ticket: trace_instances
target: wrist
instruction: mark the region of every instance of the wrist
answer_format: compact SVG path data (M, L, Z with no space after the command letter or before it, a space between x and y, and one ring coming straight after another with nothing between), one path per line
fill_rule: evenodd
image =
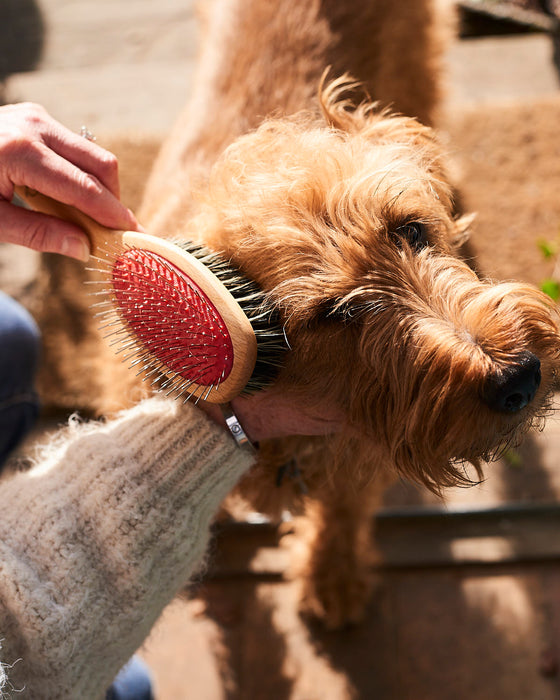
M227 403L225 404L221 404L220 407L230 433L239 447L252 453L256 453L256 447L248 436L241 423L239 418L234 411L231 403Z
M238 399L233 399L230 403L222 405L208 403L202 401L197 404L213 422L229 432L239 446L254 451L255 447L254 443L257 441L254 436L254 423L250 418L243 401L240 403ZM253 430L249 427L253 425Z

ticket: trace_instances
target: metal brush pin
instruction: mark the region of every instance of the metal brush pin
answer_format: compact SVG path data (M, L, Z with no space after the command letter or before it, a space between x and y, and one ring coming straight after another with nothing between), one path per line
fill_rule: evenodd
M102 298L95 306L102 321L102 328L111 345L141 374L168 394L187 400L193 398L224 404L240 394L257 390L270 383L276 375L287 347L285 336L276 316L265 308L264 295L258 287L217 255L191 243L174 243L146 234L133 231L116 231L105 228L77 210L27 188L16 188L16 195L33 209L73 222L83 228L90 238L95 269L100 275L98 295Z

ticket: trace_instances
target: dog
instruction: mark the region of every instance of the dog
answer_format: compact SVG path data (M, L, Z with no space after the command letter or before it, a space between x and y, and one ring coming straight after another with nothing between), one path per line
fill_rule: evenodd
M483 281L460 256L468 233L469 217L457 216L443 151L432 128L441 94L441 59L450 22L431 1L337 0L214 0L203 7L204 42L191 101L164 144L147 183L139 219L151 234L202 243L230 261L266 293L266 307L279 313L290 347L277 382L311 411L328 403L342 408L348 427L338 436L270 441L261 445L259 461L223 507L233 513L239 502L276 518L286 509L294 511L299 548L296 570L302 586L301 610L334 628L361 621L372 587L372 520L387 486L398 476L420 482L434 491L480 479L483 462L494 458L531 428L540 425L549 411L559 357L558 321L551 301L529 285ZM63 361L76 367L76 346L83 361L96 357L95 387L68 389L71 402L104 414L142 397L148 391L100 343L94 322L72 287L71 310L44 313L47 333L57 339L50 352L60 390Z

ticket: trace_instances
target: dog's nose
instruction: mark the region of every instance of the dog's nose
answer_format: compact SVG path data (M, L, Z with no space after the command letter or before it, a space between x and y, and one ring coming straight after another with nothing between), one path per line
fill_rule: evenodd
M533 399L540 384L541 378L540 360L532 353L526 351L517 362L498 374L493 375L487 382L483 391L483 400L493 410L504 413L516 413L528 405Z

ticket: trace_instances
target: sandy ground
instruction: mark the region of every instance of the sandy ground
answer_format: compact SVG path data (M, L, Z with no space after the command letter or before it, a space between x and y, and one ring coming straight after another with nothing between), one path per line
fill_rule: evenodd
M555 568L461 569L386 571L378 599L363 628L331 636L304 626L295 613L296 589L281 576L283 553L273 546L268 553L275 566L262 577L211 577L192 602L175 601L142 650L155 672L159 700L238 698L296 698L300 700L362 698L427 700L556 698L560 696L555 651L560 642L560 611L554 590L560 590ZM0 9L0 73L3 101L30 100L44 104L54 116L77 131L84 123L120 155L127 204L136 204L142 173L132 172L140 147L146 166L187 97L196 49L196 21L190 0L5 0ZM560 93L549 36L534 35L457 41L449 53L449 89L440 131L453 157L466 208L479 212L472 243L483 272L499 278L522 278L538 285L551 271L551 262L544 260L536 243L557 238L560 231L560 141L556 133L560 119ZM494 465L486 482L476 489L449 491L449 505L464 508L524 503L557 503L560 492L560 426L555 418L542 434L528 439L516 459ZM11 246L0 247L0 287L17 295L33 276L38 256ZM429 504L434 500L422 491L403 487L388 495L388 504ZM485 532L468 542L481 549L491 538ZM446 544L458 551L458 538Z

